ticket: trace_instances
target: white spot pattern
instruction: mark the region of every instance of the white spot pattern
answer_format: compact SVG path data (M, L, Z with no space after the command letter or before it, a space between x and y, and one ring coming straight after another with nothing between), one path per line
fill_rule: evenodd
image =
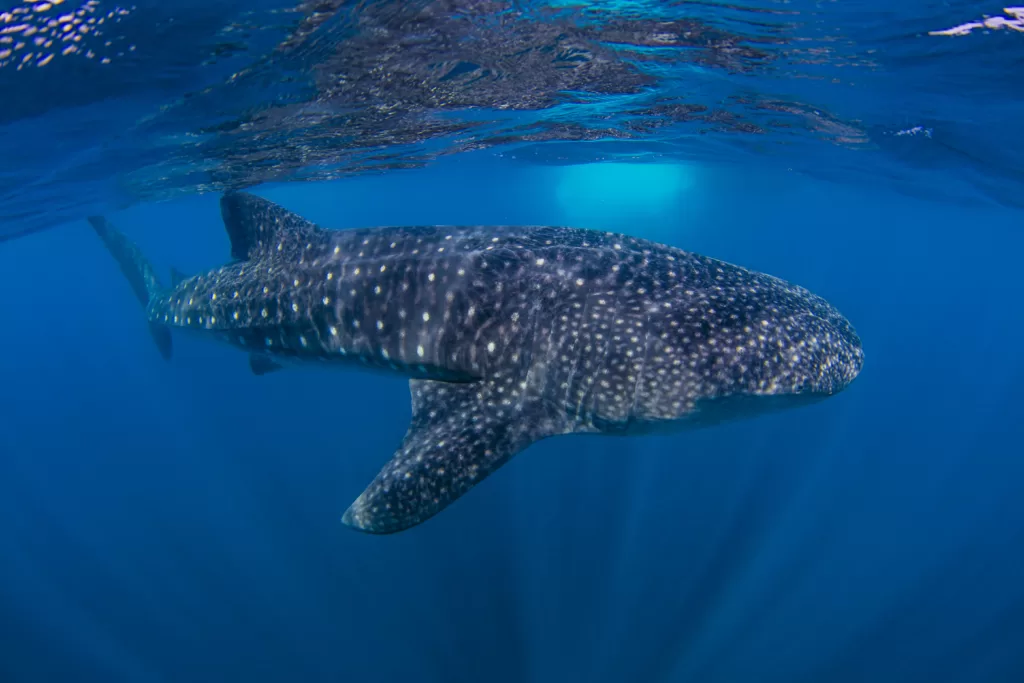
M245 215L255 233L246 235L249 259L190 279L149 304L149 318L192 327L196 320L227 341L271 356L323 362L356 360L429 380L460 380L454 404L437 403L421 427L432 436L402 451L354 507L349 521L372 531L417 523L443 507L490 471L492 461L548 434L578 431L623 432L677 420L701 424L838 392L858 375L863 359L859 338L845 319L823 299L776 278L669 247L621 235L551 227L384 228L340 231L321 230L261 199ZM474 422L493 435L495 449L476 438L460 442L458 426ZM530 428L499 448L500 436L521 423ZM538 411L529 421L515 417L523 412ZM400 497L416 491L421 503ZM410 482L406 488L392 488L397 481ZM281 247L260 251L260 243ZM229 299L217 292L236 291Z

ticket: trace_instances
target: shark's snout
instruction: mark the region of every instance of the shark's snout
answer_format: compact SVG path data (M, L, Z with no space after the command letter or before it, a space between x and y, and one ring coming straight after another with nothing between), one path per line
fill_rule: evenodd
M808 337L802 341L802 346L812 344L816 351L810 359L811 365L809 374L812 378L811 393L825 395L832 395L844 390L855 380L862 370L864 361L864 353L861 339L850 322L831 305L826 304L820 309L806 315L808 319L805 323Z

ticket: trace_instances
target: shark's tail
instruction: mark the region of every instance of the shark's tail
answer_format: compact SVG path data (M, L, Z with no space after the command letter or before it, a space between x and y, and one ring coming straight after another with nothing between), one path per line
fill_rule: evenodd
M115 228L103 217L94 216L87 219L118 264L136 296L145 309L148 305L151 299L164 290L152 266L136 245ZM149 330L161 354L167 361L172 357L172 343L169 327L150 321Z

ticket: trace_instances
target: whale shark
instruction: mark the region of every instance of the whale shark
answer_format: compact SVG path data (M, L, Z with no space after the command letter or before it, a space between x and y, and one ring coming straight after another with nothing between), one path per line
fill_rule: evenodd
M533 443L549 437L582 433L628 435L700 427L812 403L840 393L860 374L864 356L861 341L850 322L823 298L774 276L624 234L551 226L413 226L336 230L324 228L252 193L228 192L219 201L233 259L221 267L189 277L178 275L165 287L139 248L101 216L88 220L122 270L145 311L150 332L163 358L172 358L171 330L186 330L225 342L247 353L252 372L260 376L296 364L359 366L409 376L413 417L398 449L341 517L346 525L375 535L404 531L433 517Z

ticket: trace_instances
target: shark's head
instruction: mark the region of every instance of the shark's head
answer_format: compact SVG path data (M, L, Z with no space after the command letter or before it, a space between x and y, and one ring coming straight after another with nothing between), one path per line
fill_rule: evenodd
M705 363L707 391L695 401L692 421L703 424L713 423L815 403L845 390L859 374L863 366L864 354L860 338L849 321L825 300L801 288L775 280L770 286L778 297L762 306L742 327L724 327L721 338L703 348L712 349Z

